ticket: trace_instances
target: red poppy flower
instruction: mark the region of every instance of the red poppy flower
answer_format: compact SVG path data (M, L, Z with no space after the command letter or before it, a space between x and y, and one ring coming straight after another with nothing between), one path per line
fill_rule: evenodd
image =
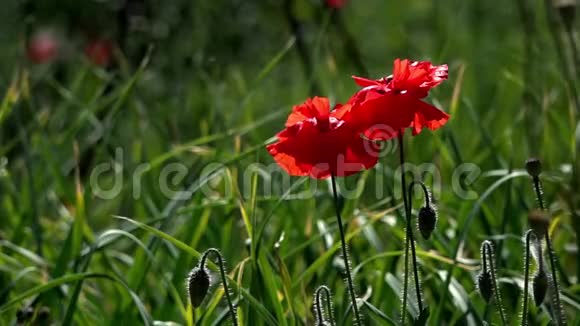
M298 176L309 176L320 179L327 178L332 174L336 176L347 176L372 167L377 163L378 155L369 141L364 139L350 126L349 122L342 119L344 113L349 111L343 107L330 111L329 99L321 97L315 97L302 104L294 107L286 122L286 128L277 135L278 141L266 147L269 152L280 166L291 175Z
M340 9L346 5L346 0L326 0L326 6L330 8L336 9Z
M395 59L393 75L376 80L371 80L364 78L353 76L356 83L364 88L357 92L348 102L352 107L346 120L351 119L357 124L359 129L364 131L366 137L376 140L386 140L394 137L402 130L411 127L415 136L425 127L435 130L444 125L450 117L448 114L421 100L428 95L429 90L444 81L448 76L448 65L433 66L430 62L424 61L423 62Z
M49 31L40 31L32 36L28 42L27 45L26 53L29 60L36 64L40 64L49 63L55 60L58 54L59 48L59 41L57 37L53 32Z
M85 54L90 61L94 64L99 66L106 67L110 64L112 58L113 46L112 42L108 40L104 39L97 39L89 42L85 48Z

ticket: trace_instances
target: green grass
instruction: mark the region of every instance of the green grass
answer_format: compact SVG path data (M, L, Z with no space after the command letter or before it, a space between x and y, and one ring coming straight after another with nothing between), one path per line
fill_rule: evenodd
M79 49L58 65L36 66L27 62L23 49L25 26L16 9L16 1L9 1L0 20L0 291L0 325L15 325L17 311L27 306L50 308L50 321L69 325L146 324L216 325L229 319L222 288L216 284L192 320L184 280L207 248L219 248L225 258L241 325L314 325L314 290L323 283L331 289L337 325L351 325L352 315L346 315L350 302L342 274L339 241L330 182L287 177L270 166L273 162L264 147L281 128L291 107L312 95L328 96L336 102L346 101L357 88L350 76L366 69L372 78L390 74L392 60L398 56L450 64L450 78L427 98L453 116L443 129L406 138L407 161L415 164L434 163L441 177L427 177L439 214L438 227L429 241L417 240L425 303L431 310L430 325L500 324L494 304L486 305L473 284L479 268L481 242L490 238L495 244L500 287L510 324L519 325L523 283L523 235L528 228L527 213L536 206L531 180L524 171L524 160L533 156L542 159L545 200L552 215L554 248L558 257L563 304L570 326L580 322L579 208L580 130L577 101L579 70L557 12L546 6L551 1L521 0L514 2L465 0L411 1L351 1L340 13L340 20L333 19L315 1L295 0L292 14L302 25L302 35L292 35L283 7L276 2L231 4L227 1L177 2L157 7L153 14L171 33L155 40L146 56L133 61L121 55L117 70L105 70L87 63ZM400 321L405 226L398 174L398 154L393 141L390 153L372 170L339 181L340 190L358 190L358 196L344 200L343 215L359 297L365 300L361 311L369 325L387 325ZM119 194L107 199L100 198L89 176L99 165L115 162L123 174L116 179L110 170L98 179L100 187L108 190L119 179ZM537 309L530 300L531 325L546 325L550 318L547 305ZM457 167L474 164L482 172L473 180L457 180ZM172 191L188 191L187 199L167 198L160 177ZM187 167L186 174L164 174L172 163ZM454 181L472 192L469 199L461 198L454 190ZM299 45L304 45L313 70L305 69ZM413 213L415 217L422 199L417 194ZM411 294L410 314L418 314ZM215 265L210 265L215 280L219 275ZM345 27L355 43L350 42L341 26ZM134 40L147 45L146 37Z

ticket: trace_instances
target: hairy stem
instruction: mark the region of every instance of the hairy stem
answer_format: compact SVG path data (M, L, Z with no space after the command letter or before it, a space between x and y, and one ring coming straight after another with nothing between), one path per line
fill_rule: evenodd
M556 270L556 259L551 240L548 232L546 232L545 237L546 244L550 263L551 273L553 288L553 308L556 315L557 325L567 325L563 315L560 298L559 284L557 279Z
M556 259L552 244L549 233L550 233L548 229L545 233L545 238L550 265L552 281L553 291L553 308L556 315L556 320L558 325L564 325L566 324L561 308L559 285L557 278ZM538 203L540 209L545 210L542 189L540 180L538 176L533 176L533 182L535 191Z
M408 239L410 239L413 267L416 294L419 311L421 313L423 309L420 280L418 273L418 268L417 259L414 236L412 229L411 213L412 207L412 190L415 185L420 185L423 190L425 198L425 206L429 207L430 204L429 193L425 185L421 182L414 181L410 183L409 188L407 194L408 197L406 214ZM402 170L403 174L404 179L404 173ZM402 152L402 146L401 149Z
M420 313L423 310L420 285L418 273L415 244L412 229L411 218L410 197L407 196L406 187L406 183L404 167L405 161L403 135L403 129L398 134L399 147L401 170L401 188L403 197L406 220L406 235L404 276L403 299L401 316L402 314L402 323L405 324L408 289L408 275L409 247L411 247L413 267L414 277L416 290L417 302Z
M224 290L225 295L233 325L236 326L238 325L237 319L237 315L235 307L231 298L231 295L227 281L227 278L225 270L223 258L221 254L216 248L211 248L206 250L201 259L200 265L203 269L206 265L206 261L208 256L212 253L216 256L218 260L218 264L220 272L221 279Z
M525 237L525 250L524 273L524 285L523 302L522 315L521 326L528 326L528 311L529 289L529 276L530 262L531 240L533 238L537 238L533 230L527 230ZM538 258L541 259L541 257Z
M485 241L484 244L487 254L486 256L488 261L489 269L491 275L494 291L496 304L499 311L503 326L508 325L504 310L503 302L497 279L495 264L494 259L495 258L493 246L490 241Z
M342 222L338 196L335 177L334 175L331 175L331 180L334 199L334 203L341 242L342 252L346 271L347 283L351 301L353 308L356 325L361 326L363 325L356 299L356 294L354 288L350 267L350 262L348 256L348 251Z
M328 320L331 326L335 326L334 319L332 309L332 302L330 289L327 286L323 285L317 288L315 294L315 302L317 317L317 325L323 325L324 321ZM325 320L321 296L322 292L324 292L326 304L326 313L327 317Z

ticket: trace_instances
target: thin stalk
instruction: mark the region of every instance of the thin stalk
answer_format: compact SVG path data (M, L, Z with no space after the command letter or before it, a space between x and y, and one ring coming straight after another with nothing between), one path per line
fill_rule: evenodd
M525 244L526 242L525 251L524 274L524 287L523 300L522 317L521 326L528 326L528 311L529 289L529 275L530 263L531 239L533 238L538 239L533 230L528 230L525 235ZM541 262L541 255L539 258Z
M556 259L551 240L548 232L545 233L545 238L550 264L553 288L554 289L553 298L554 309L557 316L557 321L558 325L566 325L566 322L564 318L561 310L561 306L559 286L556 273Z
M499 311L503 326L508 325L503 306L503 302L501 294L497 280L495 264L494 260L493 245L487 239L484 243L484 247L486 254L489 266L489 270L491 275L494 291L496 304Z
M424 193L425 199L425 206L428 207L430 206L429 193L425 185L422 182L414 181L410 183L407 193L408 198L407 205L408 206L406 214L407 224L407 231L411 246L412 259L416 293L417 301L420 314L423 310L423 305L422 300L420 278L419 280L417 259L415 243L412 227L411 217L412 203L412 199L413 187L416 185L420 185ZM403 177L404 179L404 172Z
M229 310L233 325L236 326L238 325L236 310L231 298L231 295L227 281L227 278L224 265L224 262L220 252L216 248L211 248L206 250L201 259L200 266L205 269L206 263L207 258L211 252L218 258L218 264L220 272L221 279Z
M425 207L430 207L430 197L429 192L427 188L423 182L419 181L412 181L409 186L408 188L409 202L412 203L412 191L414 187L414 186L419 185L422 189L424 194L425 200Z
M402 325L405 325L405 321L407 313L407 307L408 285L408 268L409 262L408 264L409 256L409 239L408 234L406 234L405 238L405 242L404 265L404 276L403 295L403 299L401 313L401 319Z
M536 177L533 177L533 182L537 200L538 202L539 207L543 210L545 210L544 204L543 202L543 198L541 184L538 176L534 176Z
M558 325L566 325L561 309L561 305L559 286L556 273L557 273L556 266L556 259L552 244L549 233L549 229L545 233L545 238L550 265L553 289L553 302L554 306L553 308L557 316L556 320ZM540 180L538 176L533 176L533 182L535 191L538 203L541 209L545 210L543 199L541 184Z
M341 242L342 252L345 265L347 279L347 283L351 301L353 308L355 321L357 326L363 326L362 321L356 300L356 294L354 288L351 272L350 266L350 262L348 256L348 250L346 241L342 222L338 196L335 177L333 173L331 176L331 180L334 199L334 203Z
M420 313L423 310L421 294L416 259L416 253L412 229L410 204L409 202L410 198L407 197L406 188L406 182L404 169L405 159L404 153L403 130L398 133L399 148L401 169L401 186L404 204L406 219L406 234L405 257L403 297L402 312L401 311L402 319L402 324L405 324L408 289L408 265L409 247L411 247L412 254L414 275L418 308Z

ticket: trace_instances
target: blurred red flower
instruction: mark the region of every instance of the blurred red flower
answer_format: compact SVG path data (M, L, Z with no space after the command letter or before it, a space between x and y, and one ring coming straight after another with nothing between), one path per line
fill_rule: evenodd
M448 114L421 100L427 96L430 89L438 85L448 78L448 65L433 66L429 61L415 61L396 59L394 63L393 75L376 80L370 80L365 78L353 76L356 83L363 88L351 97L348 103L352 106L344 120L352 120L368 139L379 140L385 140L395 137L402 130L411 127L414 135L418 135L424 127L435 130L444 125L450 117Z
M372 148L369 141L364 139L350 126L349 122L342 119L342 115L348 111L349 106L337 106L336 110L330 111L329 99L322 97L315 97L302 104L294 107L286 122L286 129L277 134L278 141L266 147L269 152L280 166L291 175L298 176L309 176L320 179L326 178L331 175L340 176L347 176L372 167L376 164L379 155Z
M340 9L346 5L347 0L326 0L326 3L327 7L336 9Z
M97 39L89 41L85 48L85 54L90 61L94 64L99 66L106 67L111 63L113 51L113 44L111 41L104 39Z
M29 60L36 64L40 64L49 63L55 60L57 57L59 49L59 41L57 36L53 32L49 31L39 31L30 38L27 43L26 53Z

